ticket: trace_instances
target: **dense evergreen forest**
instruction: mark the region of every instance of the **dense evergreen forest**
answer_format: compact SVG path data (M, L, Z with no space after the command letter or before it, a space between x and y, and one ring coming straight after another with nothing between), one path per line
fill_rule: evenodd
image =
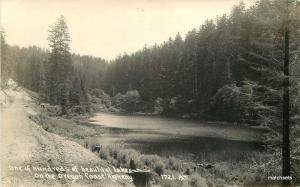
M240 124L268 126L275 135L270 138L274 141L274 136L281 137L282 129L282 111L287 112L291 123L291 135L294 139L298 131L294 130L296 125L300 125L300 64L299 60L300 50L300 1L261 0L247 9L243 3L235 6L230 14L207 20L201 26L190 31L184 37L179 34L163 43L144 48L132 54L124 54L110 61L90 56L82 56L71 52L69 47L71 40L71 35L68 30L67 23L63 16L59 18L55 24L51 26L48 39L50 49L42 49L35 46L24 48L9 45L5 43L5 35L10 33L1 32L2 66L1 70L2 88L10 77L21 85L40 94L45 102L62 107L62 115L73 113L88 113L98 110L92 105L99 102L109 111L138 112L154 113L206 120L226 121ZM293 149L292 154L292 159L299 159L299 150Z
M89 99L88 94L94 89L101 89L111 97L114 104L130 111L154 111L158 104L162 108L160 112L172 115L187 115L187 116L253 124L267 123L272 124L280 124L281 93L283 74L284 35L283 31L287 24L283 1L261 0L247 10L242 2L234 7L230 15L225 15L208 20L197 29L190 30L184 38L178 34L162 44L144 48L132 54L124 54L109 62L99 58L71 54L69 44L71 40L67 25L63 16L50 28L48 40L51 50L34 47L22 48L5 44L4 33L2 39L3 62L1 75L4 80L11 76L25 87L45 95L44 99L52 104L61 105L65 114L67 109L73 106L81 106L84 113L89 111ZM299 3L289 5L290 53L292 77L291 77L293 113L297 111L299 94L298 90L300 66L298 62L299 48ZM130 107L118 104L118 100L124 100L126 93L134 98L134 105L129 102Z
M65 110L73 106L81 106L81 111L86 113L90 110L89 94L96 93L95 89L102 90L108 94L115 106L121 107L130 112L139 111L152 112L160 107L159 113L205 119L219 120L252 124L280 124L281 90L284 47L284 29L289 18L291 61L292 61L290 69L295 76L291 76L292 97L293 112L296 112L298 105L298 90L300 66L298 62L299 48L299 3L291 3L286 11L284 1L261 0L247 10L242 2L233 8L230 15L223 15L214 19L209 19L198 28L190 30L184 38L179 34L162 44L146 47L132 54L124 54L109 62L99 58L71 54L69 47L71 39L65 19L62 17L51 27L48 39L51 50L34 47L22 48L5 44L3 32L2 37L3 62L1 75L3 80L12 77L25 87L43 94L46 101L60 105ZM123 104L126 93L133 101ZM288 19L285 12L289 14Z

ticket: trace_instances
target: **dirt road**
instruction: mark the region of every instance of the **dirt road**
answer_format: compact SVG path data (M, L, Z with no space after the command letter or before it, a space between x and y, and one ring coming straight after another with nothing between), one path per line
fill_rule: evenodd
M32 167L51 167L49 168L64 166L62 167L83 166L101 166L105 167L109 165L96 156L96 155L74 142L65 139L57 135L47 132L31 120L30 121L30 116L35 114L32 105L34 105L33 101L27 93L24 90L20 89L9 93L13 97L13 101L9 106L1 108L1 181L1 187L26 186L30 187L37 186L124 186L123 182L118 182L90 180L60 179L39 178L35 176ZM29 166L30 170L25 171L26 166ZM126 186L128 186L128 182L125 182ZM56 171L55 175L59 175Z

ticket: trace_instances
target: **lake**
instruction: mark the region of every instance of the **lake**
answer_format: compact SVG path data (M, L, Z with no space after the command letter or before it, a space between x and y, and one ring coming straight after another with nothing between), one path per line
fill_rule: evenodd
M187 160L193 160L220 161L233 160L235 161L244 160L247 155L257 151L263 151L264 148L261 139L263 131L249 127L213 122L203 122L188 120L165 117L154 116L136 115L102 113L98 113L93 117L89 119L90 123L101 126L105 129L105 133L98 137L99 141L103 145L121 145L126 147L135 149L145 154L157 154L164 157L172 156Z

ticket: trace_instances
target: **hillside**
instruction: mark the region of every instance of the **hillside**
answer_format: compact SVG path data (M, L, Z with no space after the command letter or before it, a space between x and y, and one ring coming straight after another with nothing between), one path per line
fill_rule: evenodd
M34 177L33 170L30 172L23 171L28 164L32 169L35 167L64 167L64 168L77 166L78 168L82 167L91 167L96 166L101 167L109 167L109 165L103 161L94 154L76 143L65 139L57 135L47 132L31 120L29 116L34 115L36 112L32 109L34 104L32 99L29 94L25 92L22 88L15 88L15 90L4 91L8 94L3 96L11 98L11 103L1 108L1 165L1 186L58 186L118 186L130 186L129 181L120 181L115 183L110 180L72 180L63 178L59 180L45 179L38 179ZM51 172L57 177L61 172ZM73 174L66 171L60 174Z

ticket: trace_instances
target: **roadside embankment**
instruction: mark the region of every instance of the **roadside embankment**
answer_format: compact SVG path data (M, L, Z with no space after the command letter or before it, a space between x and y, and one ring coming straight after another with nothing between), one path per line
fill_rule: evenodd
M79 168L84 167L111 167L108 163L102 160L94 154L77 143L55 134L46 131L40 126L30 119L37 114L35 103L32 97L21 88L19 88L13 91L7 92L6 97L10 98L10 104L1 109L1 186L6 187L17 186L28 186L32 187L37 186L114 186L132 186L131 182L127 180L119 180L115 182L106 178L103 180L91 180L84 177L82 180L74 178L75 173L79 173L82 171L75 172L71 169L75 167Z

